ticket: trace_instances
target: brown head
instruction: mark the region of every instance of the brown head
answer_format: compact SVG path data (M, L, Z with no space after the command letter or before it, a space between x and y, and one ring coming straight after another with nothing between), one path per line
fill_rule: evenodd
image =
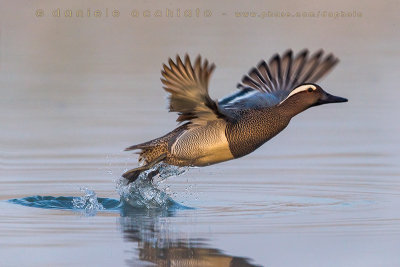
M305 110L312 107L325 104L345 102L349 101L345 98L332 95L326 92L318 85L310 83L305 83L295 88L284 100L280 102L278 106L282 112L282 113L292 117Z

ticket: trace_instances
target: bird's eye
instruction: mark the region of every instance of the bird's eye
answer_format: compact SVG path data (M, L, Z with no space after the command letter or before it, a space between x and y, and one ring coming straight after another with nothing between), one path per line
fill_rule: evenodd
M312 92L314 90L311 88L312 87L308 88L308 92Z

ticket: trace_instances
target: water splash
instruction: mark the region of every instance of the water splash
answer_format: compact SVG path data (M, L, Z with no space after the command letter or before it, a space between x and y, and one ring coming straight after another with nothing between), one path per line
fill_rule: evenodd
M126 179L120 178L116 183L116 189L120 196L120 200L108 198L98 198L95 192L85 187L79 189L85 194L80 197L68 197L62 196L58 197L50 196L32 196L16 199L10 199L8 202L25 206L47 209L56 209L77 211L86 216L95 216L97 212L112 211L112 212L119 211L121 216L142 210L161 210L169 212L182 209L192 209L176 202L166 193L168 187L162 189L162 184L165 179L169 177L180 175L187 171L189 167L178 167L160 163L153 168L140 174L139 178L134 182L128 185ZM159 173L151 179L148 179L149 173L157 169Z
M89 189L85 187L83 187L79 190L85 194L81 197L74 197L72 201L73 207L75 209L81 210L84 215L96 215L97 212L105 209L103 205L99 202L96 193L92 190Z
M126 179L122 178L118 179L116 184L116 188L121 198L121 200L133 207L152 209L167 209L170 207L184 207L172 199L166 192L159 188L161 184L166 178L183 174L190 168L188 167L179 167L170 165L163 163L159 163L152 168L141 173L136 181L128 184ZM150 173L156 170L159 172L149 180Z

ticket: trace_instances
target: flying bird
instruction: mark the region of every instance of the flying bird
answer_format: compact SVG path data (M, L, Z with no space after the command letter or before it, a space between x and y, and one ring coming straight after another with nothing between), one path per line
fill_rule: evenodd
M169 111L178 113L177 121L181 124L177 128L163 136L150 141L128 147L124 150L138 150L140 167L125 172L122 176L127 179L129 183L135 181L142 172L150 169L160 162L177 166L206 166L242 157L252 152L286 128L292 118L296 115L311 107L329 103L347 102L347 99L329 94L315 83L325 75L338 63L338 59L332 54L324 55L323 49L311 54L305 49L294 56L292 51L288 50L281 56L277 53L267 62L263 60L246 74L237 86L238 90L232 94L220 100L213 100L209 95L208 88L210 76L216 66L198 56L193 65L188 55L184 56L184 62L178 55L175 62L170 58L167 67L164 63L162 73L163 89L169 93ZM155 170L150 173L150 179L159 172Z

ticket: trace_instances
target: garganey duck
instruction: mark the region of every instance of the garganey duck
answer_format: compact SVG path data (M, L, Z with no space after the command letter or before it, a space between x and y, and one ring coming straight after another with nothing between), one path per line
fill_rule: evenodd
M140 167L125 172L122 176L127 179L129 183L135 181L141 172L148 170L161 162L177 166L205 166L242 157L252 152L286 128L292 118L301 112L311 107L329 103L347 102L347 99L329 94L315 83L328 73L339 61L332 53L324 57L322 49L309 56L308 50L304 50L293 56L293 51L289 50L281 56L276 54L268 62L262 61L246 75L242 78L242 82L237 85L238 91L220 100L212 100L209 95L208 90L209 79L216 65L203 61L199 55L193 66L187 54L183 62L178 55L175 62L169 58L169 67L164 64L162 72L164 88L169 94L169 111L178 113L178 122L182 124L166 135L147 142L131 146L124 150L140 150L139 157ZM151 172L149 176L157 174L156 170Z

